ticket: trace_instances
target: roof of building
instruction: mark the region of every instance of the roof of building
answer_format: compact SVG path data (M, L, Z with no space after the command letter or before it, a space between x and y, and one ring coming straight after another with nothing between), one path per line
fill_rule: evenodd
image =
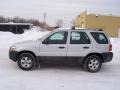
M101 13L103 14L90 12L86 11L84 11L80 13L77 17L78 17L82 14L91 15L100 16L109 17L120 18L120 16L111 14L105 14Z

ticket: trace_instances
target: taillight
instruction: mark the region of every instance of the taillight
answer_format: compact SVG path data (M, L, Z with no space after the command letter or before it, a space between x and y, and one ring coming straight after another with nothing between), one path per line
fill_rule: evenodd
M110 44L109 47L109 51L112 51L112 44Z

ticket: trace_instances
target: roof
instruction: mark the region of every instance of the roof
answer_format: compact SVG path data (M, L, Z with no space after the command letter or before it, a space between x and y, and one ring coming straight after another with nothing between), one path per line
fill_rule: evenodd
M55 29L55 31L71 31L69 30L74 31L78 31L91 32L103 32L103 30L101 29L93 29L81 28L77 28L73 29L69 28L57 28L59 29Z

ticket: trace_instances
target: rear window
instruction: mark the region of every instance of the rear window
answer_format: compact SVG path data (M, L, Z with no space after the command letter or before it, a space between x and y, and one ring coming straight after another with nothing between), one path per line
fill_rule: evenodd
M91 32L91 34L96 41L97 43L102 44L108 44L108 40L104 33L96 32Z

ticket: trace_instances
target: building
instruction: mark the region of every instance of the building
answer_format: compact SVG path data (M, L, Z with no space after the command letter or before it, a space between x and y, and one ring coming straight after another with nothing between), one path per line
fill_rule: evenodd
M32 28L33 24L27 23L0 23L0 31L2 31L7 32L5 31L10 32L17 34L20 34L24 32L24 30L27 30Z
M89 14L88 15L86 10L85 12L82 13L76 17L75 22L75 27L81 28L85 28L94 29L92 28L102 29L109 35L107 36L114 37L118 37L118 35L120 32L120 17L116 16L108 15L109 16L103 15Z

